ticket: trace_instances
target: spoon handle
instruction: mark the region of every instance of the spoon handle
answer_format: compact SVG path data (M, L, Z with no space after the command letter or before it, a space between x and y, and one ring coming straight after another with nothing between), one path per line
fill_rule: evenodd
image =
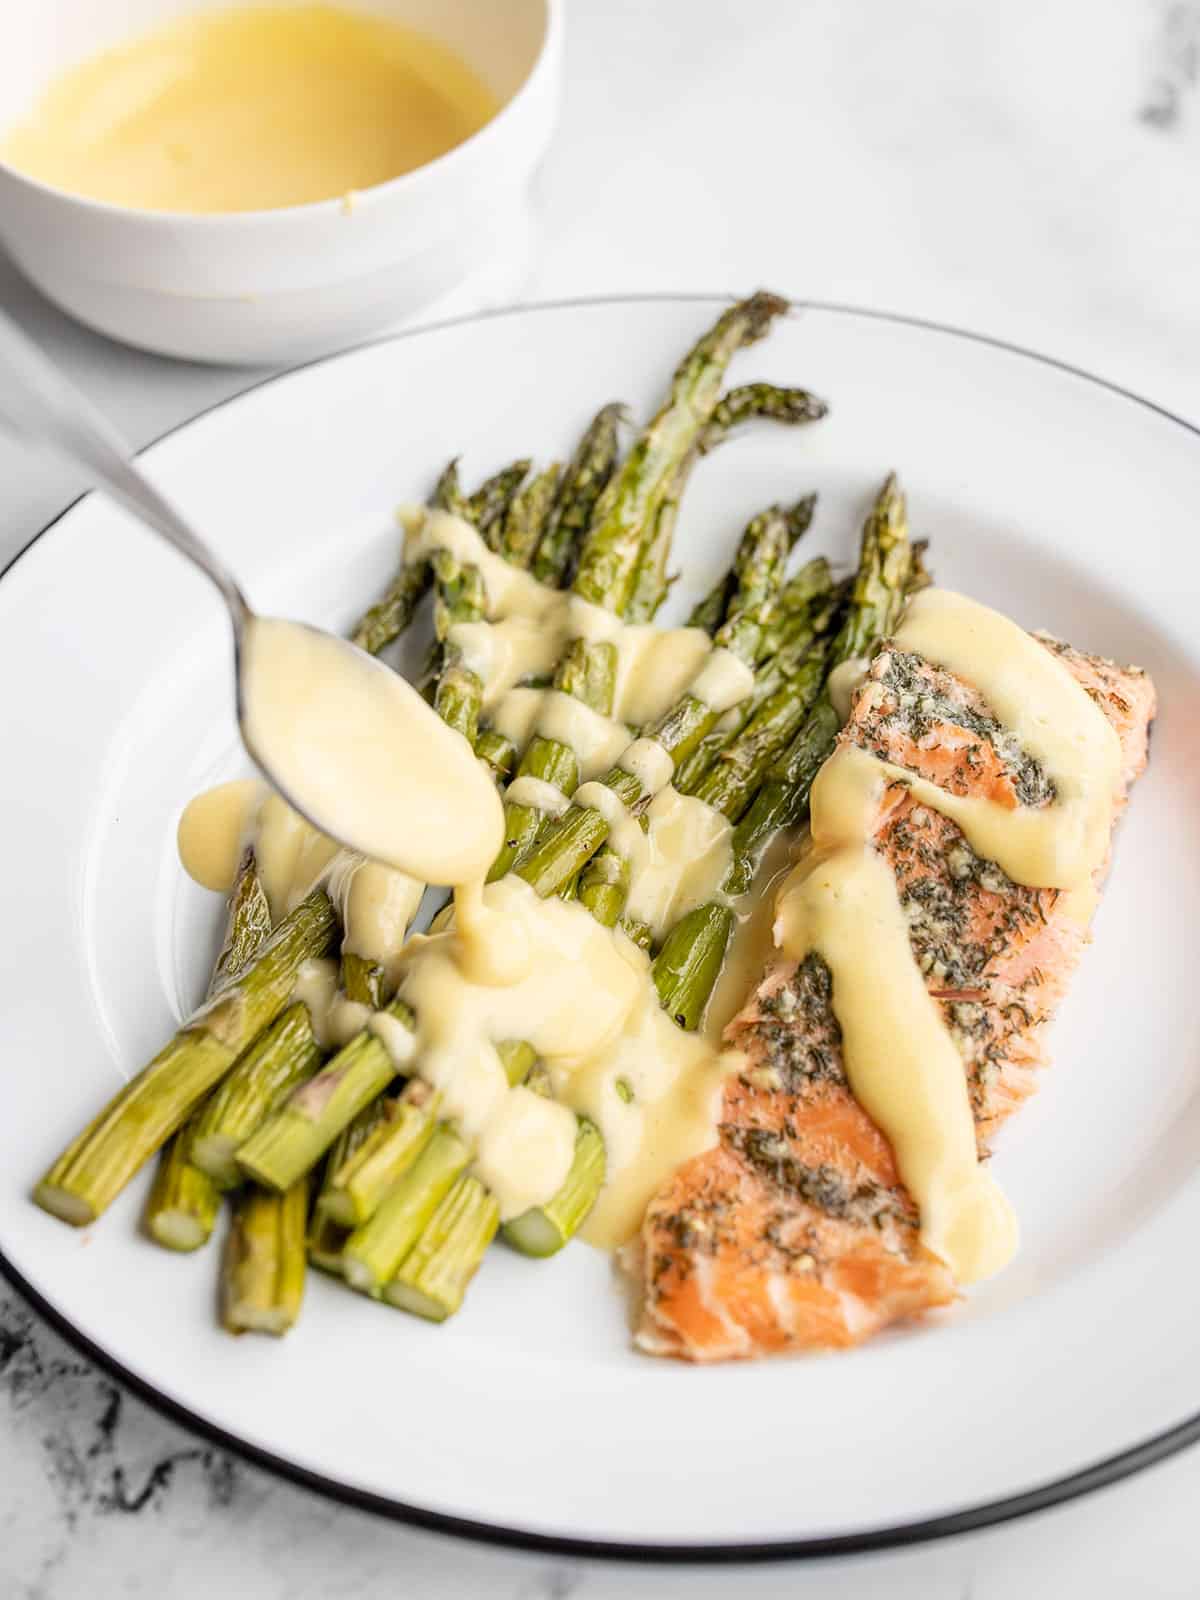
M248 608L232 574L136 466L129 448L109 422L42 351L11 319L0 313L0 422L19 437L48 446L87 471L111 496L142 521L150 525L203 571L227 599L239 628Z

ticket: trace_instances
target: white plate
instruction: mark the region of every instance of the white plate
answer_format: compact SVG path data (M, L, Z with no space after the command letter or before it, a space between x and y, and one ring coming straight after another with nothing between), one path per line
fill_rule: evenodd
M1200 943L1200 653L1196 641L1200 438L1167 414L1067 369L946 330L816 306L784 322L736 371L806 383L833 401L830 421L800 434L761 428L700 465L678 538L681 606L723 567L738 529L756 507L818 486L823 501L810 547L849 556L865 504L887 467L899 468L940 580L1086 647L1151 668L1163 702L1149 773L1136 790L1090 954L1055 1032L1056 1063L1037 1099L1002 1137L997 1167L1023 1221L1017 1264L951 1314L847 1354L699 1371L634 1355L609 1261L579 1244L545 1265L493 1251L460 1317L441 1329L380 1309L314 1274L300 1326L285 1342L228 1339L213 1324L214 1253L175 1259L138 1237L139 1181L98 1226L77 1234L30 1205L28 1188L60 1146L169 1031L200 989L219 911L184 883L173 856L173 824L185 796L236 765L226 625L198 576L101 499L81 501L23 556L0 585L7 930L0 981L6 1108L0 1127L0 1246L7 1272L72 1338L176 1416L288 1474L360 1503L464 1532L576 1550L704 1556L814 1553L927 1536L1013 1515L1125 1473L1196 1436L1199 1415L1200 989L1193 966ZM446 457L461 450L469 480L523 451L563 455L596 403L620 396L644 411L719 302L699 297L547 306L442 326L312 365L216 409L148 450L146 468L220 544L261 606L342 626L388 576L396 556L393 504L423 494Z

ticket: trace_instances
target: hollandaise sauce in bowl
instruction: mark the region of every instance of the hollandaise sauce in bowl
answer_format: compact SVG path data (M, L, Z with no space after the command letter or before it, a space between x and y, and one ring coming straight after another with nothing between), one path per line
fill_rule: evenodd
M194 359L257 362L292 359L335 347L417 312L489 266L525 222L528 186L549 139L556 107L560 49L559 0L380 0L351 7L326 3L211 5L152 0L116 11L84 0L52 0L34 10L0 66L0 237L19 265L50 297L81 319L127 342ZM132 14L144 20L141 29L115 31Z

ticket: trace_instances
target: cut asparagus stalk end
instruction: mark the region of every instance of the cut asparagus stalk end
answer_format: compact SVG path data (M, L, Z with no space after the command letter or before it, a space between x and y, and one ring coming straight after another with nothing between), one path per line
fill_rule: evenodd
M282 1195L250 1187L239 1198L227 1242L222 1278L222 1322L231 1333L258 1332L279 1336L289 1331L298 1317L303 1296L306 1261L305 1225L308 1201L308 1181L302 1180Z
M444 1198L418 1241L382 1294L391 1305L434 1322L442 1322L459 1310L467 1289L497 1231L499 1220L498 1204L476 1177L463 1175Z
M356 1149L331 1170L318 1200L318 1207L330 1221L350 1230L367 1221L392 1187L418 1157L434 1134L436 1099L426 1084L416 1079L401 1098L385 1102L386 1109L378 1124Z
M179 1253L188 1253L202 1247L211 1236L213 1222L207 1224L192 1212L180 1209L159 1212L147 1220L147 1228L155 1242L163 1247Z
M33 1190L33 1199L38 1206L50 1214L75 1227L83 1227L96 1220L100 1210L82 1196L47 1177L38 1183Z
M472 1153L464 1140L449 1127L441 1124L410 1170L390 1190L373 1216L350 1235L343 1253L343 1273L347 1282L358 1291L379 1297L423 1233L442 1200L469 1163Z
M191 1154L194 1117L173 1138L163 1150L146 1205L145 1224L150 1237L166 1249L189 1252L203 1246L211 1235L220 1207L220 1194L210 1178L194 1165Z

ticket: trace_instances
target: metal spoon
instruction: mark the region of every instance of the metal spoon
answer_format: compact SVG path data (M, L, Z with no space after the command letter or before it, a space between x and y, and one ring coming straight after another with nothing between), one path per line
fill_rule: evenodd
M255 764L290 805L321 831L328 832L328 821L313 817L297 795L288 789L256 748L248 731L245 704L245 641L248 626L256 617L232 572L138 468L130 449L99 411L10 319L0 314L0 422L20 438L48 446L87 472L116 501L169 542L207 576L225 600L233 627L237 715L242 741ZM389 669L349 644L307 624L300 624L354 653L358 664L392 676Z

